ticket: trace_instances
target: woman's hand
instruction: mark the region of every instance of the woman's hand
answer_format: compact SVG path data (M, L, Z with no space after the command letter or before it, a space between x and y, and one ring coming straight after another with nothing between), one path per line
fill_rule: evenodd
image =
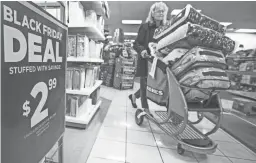
M143 50L141 53L142 58L147 58L149 56L147 52L147 50Z

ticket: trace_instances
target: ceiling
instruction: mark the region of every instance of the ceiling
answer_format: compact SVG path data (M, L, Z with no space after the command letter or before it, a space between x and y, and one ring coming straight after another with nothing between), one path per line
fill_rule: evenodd
M256 29L256 1L165 1L165 2L169 8L169 11L168 15L170 15L171 10L176 9L180 9L184 8L187 4L191 4L194 8L202 10L201 14L202 13L212 18L221 22L232 22L231 28L243 28ZM139 25L126 25L122 24L121 20L141 20L144 22L147 16L150 6L155 2L149 1L109 1L110 14L110 18L106 22L106 28L110 30L110 34L113 35L114 29L118 28L122 28L124 32L137 32ZM132 38L130 35L130 39Z

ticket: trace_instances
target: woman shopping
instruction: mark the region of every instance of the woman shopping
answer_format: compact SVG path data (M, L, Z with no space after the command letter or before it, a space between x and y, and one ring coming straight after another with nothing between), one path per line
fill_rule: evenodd
M140 89L134 94L129 95L129 98L134 108L137 108L136 101L136 99L141 98L141 104L144 111L150 114L148 105L146 91L147 93L147 85L148 65L147 60L146 58L150 55L150 51L148 45L151 42L156 42L153 38L154 33L155 31L159 26L164 25L167 23L167 18L168 8L166 4L162 2L157 2L152 5L145 23L140 26L138 33L138 35L134 43L134 48L137 52L138 53L137 70L136 77L140 77Z

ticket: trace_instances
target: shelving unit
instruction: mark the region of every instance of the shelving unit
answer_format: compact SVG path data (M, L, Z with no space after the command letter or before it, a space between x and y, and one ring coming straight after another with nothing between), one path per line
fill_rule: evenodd
M68 34L70 35L74 35L80 33L78 34L85 35L89 38L95 41L100 41L105 40L104 34L100 32L100 31L96 26L92 25L85 25L87 26L71 27L73 26L69 27L69 29Z
M90 123L95 114L98 110L99 109L102 102L103 101L99 100L96 105L92 105L92 108L88 108L92 111L88 112L86 112L87 108L86 109L85 102L81 107L82 111L83 110L78 117L74 117L68 116L66 114L66 126L79 128L86 129L87 127Z
M102 29L98 29L97 24L88 24L86 20L85 21L85 16L86 10L94 10L98 16L103 16L103 18L110 16L108 14L106 17L106 10L100 1L80 1L78 2L70 2L70 6L72 6L72 9L70 9L70 22L68 26L69 27L68 34L71 35L84 35L95 42L100 41L104 41L105 39L104 33L100 31L105 31ZM76 117L71 117L73 116L66 115L66 126L71 127L86 129L89 124L100 107L102 101L98 100L95 105L88 104L88 99L86 99L78 109L80 113L77 113ZM96 80L95 84L92 87L84 88L80 90L73 90L67 89L65 94L69 95L86 96L90 98L94 92L98 91L103 82L100 80ZM104 62L102 58L97 58L75 57L68 57L67 62L71 64L76 63L74 64L81 65L87 64L92 65L96 65L100 64Z
M102 63L105 61L103 59L95 58L80 58L72 57L68 57L67 60L67 62L77 62L80 63L78 62L84 63L82 62L89 63Z
M81 90L74 90L66 89L66 93L68 94L79 95L89 96L90 95L98 88L102 85L102 81L100 80L96 81L96 82L93 87L85 88Z

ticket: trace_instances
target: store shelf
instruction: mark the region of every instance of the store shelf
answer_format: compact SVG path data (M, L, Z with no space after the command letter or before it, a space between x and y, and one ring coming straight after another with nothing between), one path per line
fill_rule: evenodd
M68 57L67 60L67 62L80 62L85 63L83 62L97 63L102 63L105 61L103 59L95 58L80 58L72 57Z
M256 72L250 71L238 71L230 70L226 70L227 73L235 74L239 74L248 75L256 76Z
M84 8L84 10L93 10L95 11L97 15L105 16L105 11L101 2L102 1L80 1L80 2Z
M66 94L82 95L88 96L92 94L96 89L100 87L103 81L99 80L97 80L93 87L87 88L85 88L81 90L72 90L68 89L66 90Z
M256 93L254 92L248 92L240 91L232 90L228 90L228 92L234 94L235 95L242 96L249 99L255 99L256 101Z
M95 40L93 41L105 40L104 34L95 26L93 25L85 25L87 26L82 26L76 27L70 26L68 29L68 34L70 35L74 35L78 34L85 35L89 38Z
M66 116L66 126L71 127L73 127L85 129L89 124L93 118L98 109L99 109L102 102L100 99L95 106L94 104L91 109L86 108L82 108L82 109L87 110L92 110L89 112L82 112L78 117L74 117ZM85 107L84 105L81 106Z

